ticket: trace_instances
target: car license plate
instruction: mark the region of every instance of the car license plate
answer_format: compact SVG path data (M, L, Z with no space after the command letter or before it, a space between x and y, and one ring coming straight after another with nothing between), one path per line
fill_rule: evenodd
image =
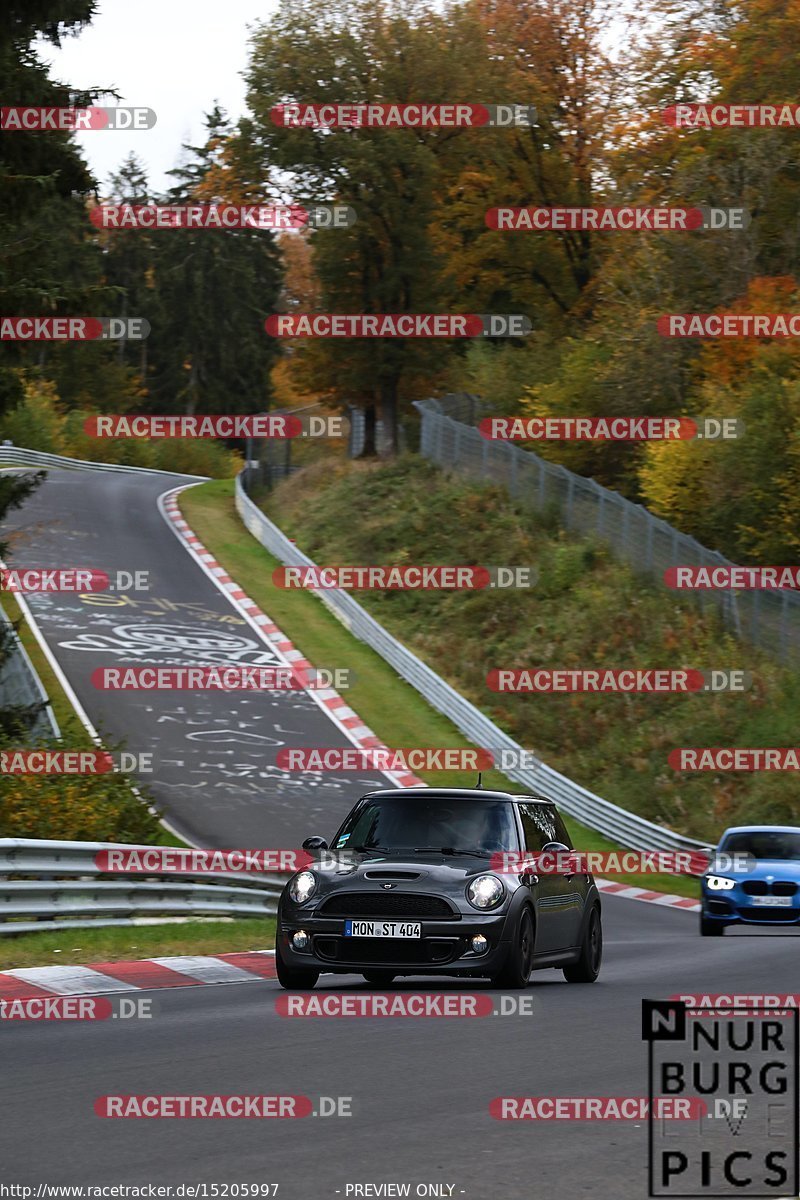
M344 935L350 937L362 937L373 938L377 937L396 938L421 938L421 922L385 921L376 921L345 919Z
M768 896L761 896L752 898L752 905L762 907L792 907L792 897Z

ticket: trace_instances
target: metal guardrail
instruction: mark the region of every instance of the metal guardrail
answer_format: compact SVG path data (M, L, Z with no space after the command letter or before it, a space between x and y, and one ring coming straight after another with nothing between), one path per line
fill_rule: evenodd
M539 511L555 508L564 527L584 536L595 537L609 544L617 556L663 585L664 572L672 566L729 567L735 564L718 552L713 551L625 497L511 442L484 438L474 424L488 412L486 402L470 395L452 394L413 403L421 417L420 454L440 466L472 478L483 479L503 485L518 502ZM800 595L789 589L774 591L718 589L684 592L704 611L716 612L730 633L793 665L800 663Z
M44 705L40 709L30 727L30 736L38 738L60 738L60 730L47 694L31 660L18 636L13 632L14 647L0 670L0 707ZM12 623L0 607L0 632L12 631Z
M477 747L520 753L522 747L387 631L347 592L339 588L318 592L320 599L353 635L367 644L386 661L437 710L445 715ZM651 822L596 795L539 761L535 768L510 768L503 773L511 780L538 794L556 801L566 813L624 846L633 849L688 849L702 847L704 843ZM245 494L241 477L236 478L235 500L237 511L248 531L275 557L285 565L315 566Z
M94 861L100 851L145 849L149 847L104 843L8 838L0 840L0 935L60 928L85 928L125 924L136 918L158 916L203 916L262 917L276 913L279 894L288 875L180 872L117 875L107 879Z
M172 472L159 469L120 464L100 463L76 459L28 449L0 444L0 467L7 466L57 467L115 472L146 474L158 474L206 481L210 477L185 474L181 472Z

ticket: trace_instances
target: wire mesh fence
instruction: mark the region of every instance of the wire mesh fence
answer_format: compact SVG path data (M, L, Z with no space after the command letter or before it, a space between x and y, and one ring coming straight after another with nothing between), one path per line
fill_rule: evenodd
M258 487L270 488L320 457L331 454L331 443L322 438L295 438L252 440L246 452L247 466L243 479L246 492L251 493ZM317 403L291 409L274 410L275 412L307 419L313 416L335 416L341 420L342 438L342 451L349 458L357 458L363 453L365 444L365 416L363 408L350 404L341 412L335 412L325 405ZM375 425L375 450L379 456L390 453L391 444L383 422L377 418ZM402 452L407 446L407 431L401 426L398 431L398 448Z
M620 559L663 584L665 570L679 566L715 568L734 564L625 497L517 445L485 438L475 426L485 411L485 403L474 395L452 394L442 398L415 402L421 418L420 453L431 461L469 477L501 483L516 500L538 511L556 512L565 529L606 542ZM800 664L800 594L786 589L771 591L721 589L688 592L704 611L717 611L728 631L792 665Z

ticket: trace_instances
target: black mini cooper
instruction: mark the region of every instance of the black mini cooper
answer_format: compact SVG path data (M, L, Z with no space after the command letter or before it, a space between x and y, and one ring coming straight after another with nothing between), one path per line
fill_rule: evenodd
M532 969L561 968L569 982L593 982L599 975L602 953L601 907L599 893L589 872L543 873L514 859L509 871L501 856L565 852L572 848L563 822L551 801L494 791L422 788L373 791L358 800L329 846L322 837L309 837L302 846L321 860L292 876L283 891L278 908L276 947L277 976L284 989L312 989L321 973L358 973L375 986L388 984L398 975L448 975L488 977L498 987L525 988Z

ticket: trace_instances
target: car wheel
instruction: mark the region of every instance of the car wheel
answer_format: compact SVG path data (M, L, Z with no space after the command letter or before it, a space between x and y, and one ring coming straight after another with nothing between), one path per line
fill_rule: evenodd
M362 973L365 980L369 983L375 986L386 986L392 983L396 977L395 973L390 971L378 970L371 970Z
M313 989L319 978L320 971L310 968L293 968L284 963L281 953L279 944L276 940L275 955L277 978L282 987L287 990L308 990Z
M596 905L592 910L581 947L580 957L577 962L562 969L567 982L581 983L594 982L598 977L602 960L603 939L602 934L602 927L599 909Z
M723 936L725 929L725 925L719 921L707 919L701 912L700 919L700 934L705 937L710 936Z
M501 970L491 978L492 984L500 987L523 988L528 985L533 963L534 927L530 908L526 904L520 915L505 964Z

